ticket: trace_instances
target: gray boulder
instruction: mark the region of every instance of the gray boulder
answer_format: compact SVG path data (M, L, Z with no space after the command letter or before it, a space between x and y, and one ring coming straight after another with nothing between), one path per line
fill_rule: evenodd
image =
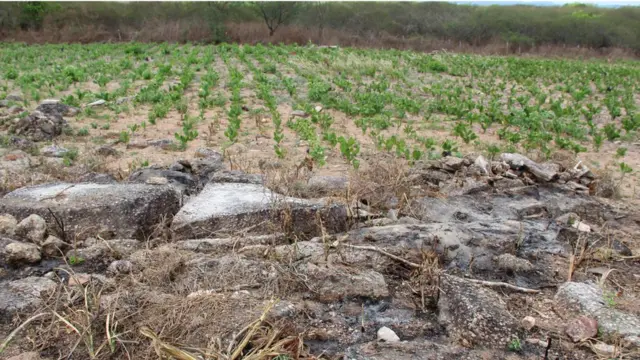
M4 254L7 261L9 263L16 265L24 263L32 264L33 263L38 263L41 259L41 254L40 250L38 246L33 244L18 242L12 242L5 246L4 250Z
M481 287L462 278L443 274L440 279L440 293L438 303L439 316L438 321L447 329L449 336L466 341L470 344L488 346L505 347L517 334L519 325L517 320L509 313L504 302L495 291Z
M195 152L195 157L200 158L210 158L218 161L222 161L223 159L223 155L217 151L210 148L201 147L203 148L198 148Z
M0 200L0 213L8 213L20 218L33 214L41 215L52 228L59 230L51 211L64 223L66 236L70 239L76 237L81 240L91 236L99 235L105 239L120 238L134 238L142 240L151 233L153 227L164 218L172 216L178 211L180 204L179 194L170 186L156 186L140 184L105 184L85 183L79 184L55 183L19 189L8 194Z
M202 184L206 184L215 172L227 169L227 165L223 162L221 157L213 156L208 157L196 159L190 162L192 173L199 178Z
M171 227L174 232L180 237L188 238L203 237L210 237L218 233L225 233L246 231L251 234L262 233L276 229L289 233L306 236L313 236L322 233L315 217L319 214L326 232L331 233L344 231L347 225L346 208L340 205L325 205L320 202L314 202L288 197L273 193L261 185L251 184L223 183L208 183L200 194L184 205L174 218Z
M18 223L16 219L12 215L8 214L3 214L1 215L0 216L0 235L5 235L11 237L15 235L15 231Z
M42 252L44 256L51 257L57 257L61 255L65 251L71 247L71 245L62 241L62 240L54 236L48 236L46 240L42 243Z
M25 137L28 139L36 142L41 141L48 141L62 134L63 129L68 126L61 114L54 112L46 113L36 110L28 116L21 119L15 124L12 130L16 135Z
M39 105L36 109L38 111L48 115L70 116L74 116L79 113L79 109L67 105L56 99L44 99Z
M32 242L39 245L44 241L47 230L47 224L45 220L40 216L36 214L32 214L25 218L17 225L15 233L16 233L16 236L23 238Z

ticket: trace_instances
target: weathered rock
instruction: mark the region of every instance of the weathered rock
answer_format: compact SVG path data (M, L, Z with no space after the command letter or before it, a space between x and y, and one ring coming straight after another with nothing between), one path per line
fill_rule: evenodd
M132 262L131 262L127 260L116 260L111 263L107 269L107 272L113 275L122 274L127 274L132 272L134 267Z
M514 154L506 153L501 155L501 160L507 163L512 169L517 170L523 169L527 170L533 174L537 179L541 181L548 182L553 180L557 178L557 170L549 167L538 164L528 158L524 156L519 154Z
M33 141L45 141L50 140L62 134L64 128L68 126L62 115L54 112L48 114L37 110L27 116L21 119L14 125L12 130L16 135L25 137Z
M605 301L603 291L594 284L588 283L566 282L559 287L554 299L555 300L554 309L558 314L566 318L576 316L584 315L595 319L602 334L606 336L619 336L627 342L636 346L640 346L640 318L632 314L621 311L607 306L607 302Z
M80 110L76 108L67 105L63 103L56 99L44 99L39 105L36 110L49 115L70 116L74 116L78 114Z
M579 316L568 323L565 331L570 338L575 342L581 342L596 336L598 331L598 325L596 320L592 318L585 316Z
M171 227L177 236L189 238L209 237L218 233L233 233L246 229L253 233L259 233L275 227L284 227L284 230L307 236L313 236L320 233L320 229L316 222L316 214L319 214L326 232L333 233L346 230L346 207L338 205L323 205L322 203L287 197L272 193L262 186L253 184L221 183L208 183L201 193L186 204L182 208L174 218Z
M524 272L533 270L534 266L528 260L519 258L511 254L501 254L495 258L497 264L499 269L517 272Z
M446 327L449 335L461 340L465 340L471 344L488 345L500 347L506 346L513 337L517 336L518 322L508 311L504 302L495 291L481 287L464 279L449 275L442 275L440 283L440 293L438 302L439 322Z
M105 157L112 156L114 157L119 155L119 152L115 149L113 147L104 145L97 148L95 151L96 154Z
M15 233L17 226L18 222L17 222L16 218L9 214L4 214L0 215L0 235L5 235L11 237L15 235Z
M148 177L145 182L146 184L155 185L167 185L169 182L167 178L161 177Z
M611 358L615 358L615 357L620 355L620 348L616 346L603 343L599 342L592 344L592 348L596 354L602 357Z
M377 299L388 296L389 292L383 275L373 270L362 270L355 268L343 268L339 266L334 266L328 267L322 266L318 266L312 263L307 263L301 271L308 277L310 286L312 286L320 301L327 302L339 301L349 298L354 298L363 297L373 299Z
M501 178L501 179L490 180L490 184L495 188L501 190L515 188L522 187L526 186L522 180L518 179Z
M433 248L440 253L446 254L444 259L449 261L454 259L461 264L465 264L470 260L471 254L471 250L464 244L470 241L472 238L471 234L459 228L445 224L435 224L411 224L405 225L401 224L371 227L350 231L347 238L349 242L354 244L363 243L373 243L383 247L391 246L417 250L420 249ZM385 266L380 260L375 265Z
M169 150L176 146L173 140L171 139L155 139L157 140L152 140L148 141L148 145L151 146L160 148L164 150Z
M491 174L491 167L488 161L481 155L475 159L474 164L481 171L483 175L487 175L487 176Z
M227 169L227 165L222 161L222 159L215 156L209 157L196 159L191 162L192 173L199 178L201 183L206 184L214 173L218 171Z
M195 193L199 186L198 180L191 175L187 173L176 171L150 168L146 168L137 171L131 174L128 179L130 182L139 183L148 183L148 180L154 178L162 178L167 179L168 183L190 193ZM155 186L162 183L154 182Z
M43 156L52 157L64 157L65 154L69 152L69 150L63 147L61 147L56 145L53 145L42 148L40 152Z
M213 173L210 178L210 182L215 183L236 183L253 184L262 185L264 182L264 176L260 174L248 174L238 170L224 170Z
M71 245L54 236L49 235L42 245L42 252L45 256L50 257L55 257L62 256L71 246Z
M292 118L299 117L305 118L309 116L310 115L301 110L295 110L291 112L291 116Z
M195 157L200 158L212 158L222 162L223 158L223 155L214 149L201 147L203 148L198 148L195 152Z
M398 342L401 340L400 339L394 331L385 326L382 326L377 332L377 339L380 340L387 342Z
M85 183L79 184L57 183L23 188L10 193L0 200L0 213L9 213L19 218L33 214L37 214L48 220L51 224L55 223L49 209L64 221L66 234L70 238L78 237L80 241L90 236L99 235L106 239L119 238L131 238L144 239L161 219L171 216L178 211L180 202L179 194L170 186L157 186L138 184L101 184Z
M440 166L445 170L452 172L458 171L459 170L465 165L467 161L465 159L452 156L448 156L443 158L440 162Z
M536 320L534 317L530 316L525 316L521 321L521 325L526 331L530 331L534 328L536 324Z
M100 100L97 100L86 105L89 107L93 107L100 106L106 104L106 101L102 99L98 99Z
M40 305L42 301L41 296L50 291L56 289L56 283L48 279L40 277L27 277L22 279L4 283L0 287L0 321L8 321L14 313L24 311Z
M169 168L169 170L173 171L182 172L187 172L188 170L185 166L178 162L174 162Z
M4 251L7 262L14 264L19 264L26 263L30 264L39 262L41 259L41 255L40 250L38 246L33 244L17 242L13 242L5 246Z
M413 183L418 184L426 184L428 183L436 185L449 181L452 177L452 175L446 171L428 168L415 167L411 169L409 176Z
M92 172L90 172L78 178L78 183L85 183L108 184L114 184L118 182L112 175Z
M40 216L36 214L32 214L22 220L17 226L15 232L16 236L23 238L30 241L35 244L39 245L45 240L45 236L47 231L47 224L45 220Z
M587 224L583 222L579 221L577 221L572 224L572 227L576 228L578 231L583 232L591 232L591 227Z
M478 181L472 178L466 178L459 182L452 182L440 187L442 193L448 194L448 196L459 196L463 195L474 194L491 190L491 186L484 181Z
M144 149L148 147L149 145L147 141L141 140L132 140L127 143L126 146L127 149Z

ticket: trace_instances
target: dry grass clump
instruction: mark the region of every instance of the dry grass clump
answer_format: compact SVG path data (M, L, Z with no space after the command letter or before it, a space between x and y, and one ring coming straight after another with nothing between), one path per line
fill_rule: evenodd
M141 250L131 255L130 259L134 265L143 270L136 276L136 280L149 286L160 288L173 292L179 292L174 289L176 279L181 272L185 271L185 264L192 258L192 253L181 251L167 246L163 246L152 250Z
M590 186L590 193L595 196L606 198L621 198L620 189L621 181L616 180L614 173L610 168L600 169L595 169L591 171L596 175L596 179Z
M408 202L412 195L412 184L406 173L408 167L406 161L399 159L387 154L378 154L370 159L357 171L353 171L350 177L350 188L349 197L354 200L358 200L370 207L374 209L386 209L391 207L402 209ZM396 202L400 206L392 206Z
M104 359L213 359L217 360L240 359L273 359L279 357L293 359L315 359L305 348L302 337L281 330L268 320L270 311L277 301L267 302L244 291L224 291L213 293L206 292L190 296L172 295L140 282L133 276L103 282L93 279L82 285L69 286L63 283L46 300L44 305L32 317L14 324L21 324L4 342L0 351L33 350L53 358ZM176 267L174 261L171 266L165 266L165 273ZM158 269L154 275L162 277ZM68 276L76 277L71 271Z

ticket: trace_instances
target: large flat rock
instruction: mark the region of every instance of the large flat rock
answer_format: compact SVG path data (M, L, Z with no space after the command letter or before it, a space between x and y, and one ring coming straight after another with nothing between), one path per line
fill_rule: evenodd
M50 229L58 229L53 213L63 222L67 239L83 239L99 235L104 239L119 238L133 238L142 240L151 233L152 228L165 217L174 215L180 208L180 196L172 187L141 184L106 184L84 183L79 184L55 183L19 189L8 194L0 200L0 213L8 213L21 220L32 214L37 214L46 219Z
M220 234L226 234L242 232L249 234L262 234L276 231L306 237L311 237L321 234L320 222L328 234L346 230L347 223L346 208L341 205L328 205L323 203L288 197L274 193L261 185L242 183L208 183L201 193L183 206L173 219L172 229L178 237L185 238L211 237Z

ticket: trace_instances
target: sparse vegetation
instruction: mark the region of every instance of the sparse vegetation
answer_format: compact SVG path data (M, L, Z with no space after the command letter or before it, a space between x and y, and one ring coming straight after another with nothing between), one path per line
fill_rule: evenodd
M37 309L44 314L24 325L27 336L14 346L54 356L95 359L140 358L291 360L330 358L310 353L345 344L357 351L384 351L419 345L416 354L450 350L447 323L433 326L432 317L460 287L471 292L498 287L472 299L504 298L479 309L478 322L488 321L485 311L507 312L495 354L517 356L540 355L540 346L510 336L524 334L515 320L538 312L547 322L560 321L543 302L530 302L527 293L548 301L553 291L535 288L530 278L561 279L582 282L616 263L599 281L618 292L605 293L605 309L625 310L637 290L627 284L637 259L632 243L637 224L614 199L593 202L588 195L631 196L636 180L640 64L630 61L579 60L490 56L282 44L107 43L42 45L6 44L0 54L0 100L13 94L23 109L0 108L4 121L0 127L0 194L23 186L62 181L69 183L41 201L51 205L46 222L47 235L59 235L65 255L51 256L46 245L27 247L45 259L47 278L56 283ZM142 219L125 236L135 236L131 249L110 226L126 226L125 221L95 221L81 228L70 223L94 211L76 212L71 218L56 209L74 201L79 184L96 182L79 191L104 191L115 179L126 192L126 201L110 201L118 215L139 216L139 209L117 211L138 189L146 195L131 205L167 211L156 226ZM226 193L212 205L225 207L248 201L251 213L224 214L224 221L206 221L180 229L177 211L206 193L201 189L238 187L239 195ZM31 143L16 125L48 97L77 108L64 113L65 132ZM402 347L369 346L382 322L380 317L411 325L398 331ZM554 337L552 351L562 355L564 333L551 332L539 323L536 338ZM478 339L464 339L454 353L471 356L484 334L473 332ZM271 22L273 43L297 20ZM578 8L575 21L604 21L599 12ZM532 36L513 31L504 40L526 47ZM246 4L210 3L215 12L236 11ZM466 283L443 292L446 278ZM164 196L161 207L147 201L146 196ZM11 266L1 269L11 277L22 275ZM61 156L44 146L70 149ZM330 312L332 318L330 331L321 317ZM455 302L471 309L475 304L463 299ZM296 14L301 16L306 5L294 4ZM216 22L216 36L228 36ZM549 257L555 266L538 266ZM254 190L269 203L252 198ZM203 231L191 237L180 231ZM510 161L509 155L529 157ZM186 3L181 9L200 9ZM502 34L487 27L488 34Z
M514 352L520 352L522 349L522 345L519 338L516 337L509 342L508 346L508 350Z

